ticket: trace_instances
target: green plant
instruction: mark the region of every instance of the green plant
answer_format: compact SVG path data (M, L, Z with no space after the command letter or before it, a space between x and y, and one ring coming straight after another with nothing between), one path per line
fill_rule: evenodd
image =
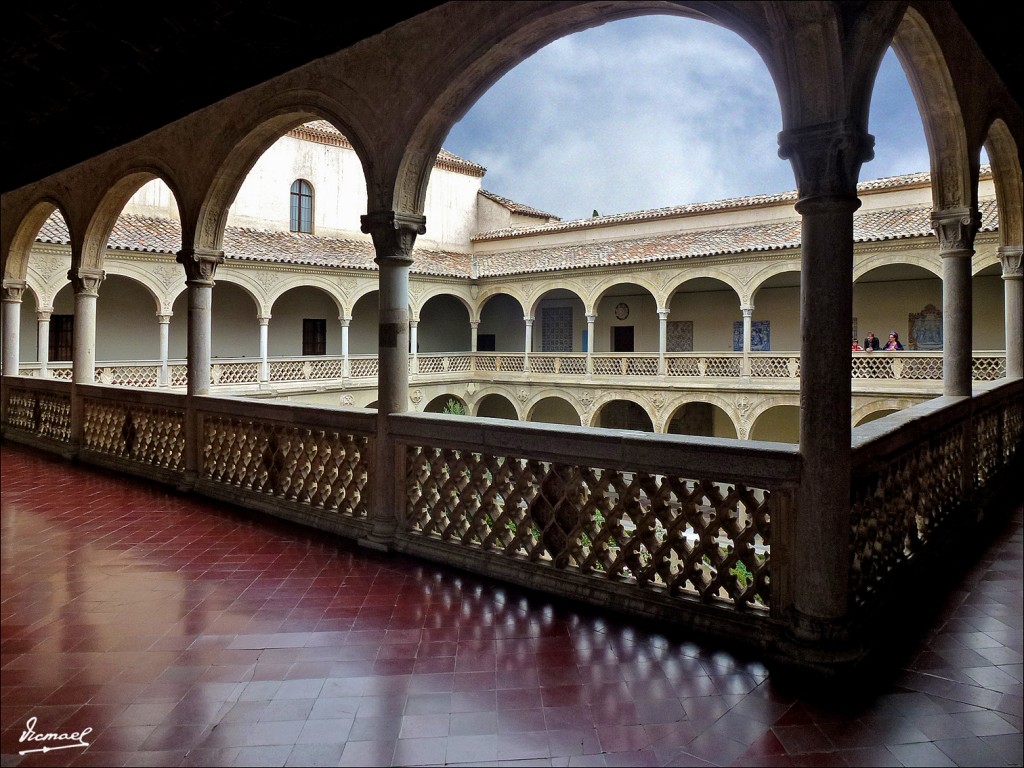
M446 414L459 415L466 415L466 411L464 405L459 401L453 398L449 398L443 408L442 412Z

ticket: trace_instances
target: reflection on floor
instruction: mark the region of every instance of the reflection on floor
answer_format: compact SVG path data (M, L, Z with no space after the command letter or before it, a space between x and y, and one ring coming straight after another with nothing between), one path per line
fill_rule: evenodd
M1015 503L1011 522L964 577L893 676L865 700L791 694L759 663L659 630L401 557L377 554L326 536L5 444L2 448L2 744L4 765L441 765L1022 765L1022 505ZM32 717L36 734L90 731L81 742L19 740Z

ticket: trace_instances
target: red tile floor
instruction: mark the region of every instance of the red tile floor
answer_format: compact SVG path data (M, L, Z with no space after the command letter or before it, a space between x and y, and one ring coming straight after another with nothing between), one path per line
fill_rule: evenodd
M1022 765L1022 506L1012 503L1008 524L931 615L931 627L913 634L913 651L863 699L835 691L792 694L761 664L678 635L409 559L367 551L348 542L5 444L2 461L2 765L703 765ZM32 717L35 733L71 734L89 728L87 749L68 742L18 741ZM20 751L42 745L67 748L21 755Z

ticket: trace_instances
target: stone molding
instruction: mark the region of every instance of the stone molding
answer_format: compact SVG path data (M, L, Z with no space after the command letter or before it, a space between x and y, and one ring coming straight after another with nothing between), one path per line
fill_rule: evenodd
M423 215L389 211L376 211L360 216L361 231L366 234L371 234L376 252L375 261L378 265L390 264L395 265L409 265L413 263L412 252L416 237L426 233L426 219Z
M857 181L862 164L873 158L874 137L856 127L850 121L836 121L828 123L781 131L778 138L780 158L791 160L800 196L795 206L798 212L804 213L807 205L816 199L823 203L822 198L832 198L829 208L835 205L834 198L857 199Z
M184 266L186 274L186 283L190 285L213 286L217 267L224 262L224 251L218 250L196 248L183 250L177 253L176 261Z

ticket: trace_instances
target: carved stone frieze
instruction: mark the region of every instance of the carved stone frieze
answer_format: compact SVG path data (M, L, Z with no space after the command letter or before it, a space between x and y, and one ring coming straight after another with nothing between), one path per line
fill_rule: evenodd
M184 266L186 274L186 282L190 284L213 286L214 278L217 267L224 262L224 252L213 250L196 248L184 250L177 253L176 261Z
M41 257L33 257L31 263L38 272L43 281L49 283L56 275L65 273L68 268L70 259L54 255L46 255Z
M416 236L426 233L425 216L392 211L376 211L361 216L361 231L372 236L376 253L375 262L379 264L388 263L408 265L412 263L412 253Z
M932 227L939 241L940 256L969 255L973 253L974 238L980 225L980 215L976 209L966 208L960 208L932 212L931 219Z
M1021 279L1024 274L1024 269L1022 269L1022 254L1024 254L1024 248L1018 244L1017 246L1003 246L998 249L999 258L1002 268L1002 275L1004 279Z
M836 121L828 123L786 130L779 134L779 156L791 161L797 181L799 200L796 206L798 211L815 198L856 198L856 186L862 164L873 158L874 137L858 128L849 121Z
M68 272L68 279L72 284L75 295L81 295L98 296L98 290L100 285L105 277L105 272L100 270L80 268L76 270L73 269Z

